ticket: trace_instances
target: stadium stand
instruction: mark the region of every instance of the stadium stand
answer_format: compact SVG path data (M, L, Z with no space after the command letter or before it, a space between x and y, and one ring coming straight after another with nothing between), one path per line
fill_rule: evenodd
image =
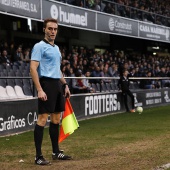
M147 71L151 71L152 76L159 77L159 76L168 77L170 76L170 59L167 55L166 57L162 56L158 56L143 54L137 56L139 57L135 57L135 53L134 55L125 54L120 51L114 52L116 51L106 51L102 53L97 52L93 49L88 49L84 48L83 50L79 48L73 48L71 52L61 47L61 54L63 54L62 58L62 63L61 67L62 69L63 75L67 77L72 76L81 77L85 77L86 72L90 71L90 77L94 77L97 75L104 77L106 76L106 79L103 79L100 84L99 78L97 81L89 80L88 84L91 85L83 90L78 87L83 81L80 83L79 79L71 79L73 80L66 79L69 83L72 93L85 93L90 92L88 89L89 87L94 89L95 92L109 92L118 90L117 83L117 79L112 80L109 83L109 77L119 77L121 73L122 68L126 67L129 71L131 77L146 77ZM8 77L5 79L0 79L0 85L5 88L8 86L15 88L16 85L20 87L23 91L23 94L20 95L24 97L24 95L33 96L33 84L31 78L29 80L23 77L30 77L29 70L29 62L19 61L21 62L13 62L12 66L4 65L2 62L0 65L0 77ZM130 89L137 90L144 87L140 87L140 81L131 81L130 85ZM166 87L166 88L170 86L169 80L161 80L160 83L162 88ZM95 69L97 69L101 74L97 73ZM12 90L8 88L8 93ZM81 68L80 65L80 60L81 61ZM71 56L66 56L71 54ZM82 62L85 60L87 62ZM72 86L74 84L75 88ZM19 77L19 79L16 78ZM74 90L79 89L80 90Z
M170 60L169 56L162 56L146 54L141 53L136 55L134 51L130 54L120 50L116 51L113 48L111 52L107 50L103 52L95 51L95 49L89 49L85 47L74 46L69 51L66 47L60 46L62 58L61 66L63 75L66 77L86 77L86 71L90 72L90 77L95 77L98 75L104 77L119 77L123 68L125 63L131 77L147 77L147 72L151 71L152 77L170 77ZM170 9L169 1L155 0L92 0L88 1L82 0L56 0L61 2L71 4L77 6L107 13L120 16L162 25L170 26L170 16L169 7ZM24 95L33 95L33 84L31 80L24 77L30 77L29 71L30 53L31 49L34 44L30 44L27 46L22 42L9 42L6 40L0 40L0 77L8 77L5 79L0 79L0 85L5 88L8 86L15 87L16 85L22 88ZM69 85L72 93L78 93L83 92L85 93L92 92L91 87L96 92L104 92L117 91L118 89L116 79L108 82L109 78L102 81L100 79L96 80L90 79L88 83L83 85L84 81L76 79L66 79ZM140 86L140 80L136 81L131 81L130 85L130 89L137 90L144 87ZM160 84L160 88L166 88L170 87L170 80L160 80L158 81L154 81ZM20 58L16 60L16 53L20 52ZM77 75L78 70L81 70L81 75ZM99 75L96 71L95 68L99 68ZM165 68L164 74L162 71L163 67ZM26 30L18 30L22 32ZM3 59L5 55L7 59ZM32 33L35 33L33 29ZM21 77L18 80L17 77ZM158 86L154 87L158 89Z
M94 10L103 12L120 16L133 19L138 20L144 21L157 24L160 25L170 26L170 16L169 7L170 9L169 1L155 0L107 0L102 0L86 1L78 0L80 1L74 0L58 0L58 1L66 3L77 6Z

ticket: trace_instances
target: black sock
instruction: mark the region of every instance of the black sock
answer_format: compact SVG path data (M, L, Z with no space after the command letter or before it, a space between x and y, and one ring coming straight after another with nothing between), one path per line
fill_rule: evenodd
M49 132L51 140L53 153L55 153L59 152L58 138L59 134L59 124L53 124L51 121L50 123Z
M42 126L40 126L36 124L35 126L34 133L34 139L36 151L36 157L38 157L42 155L41 146L42 146L43 134L44 127Z

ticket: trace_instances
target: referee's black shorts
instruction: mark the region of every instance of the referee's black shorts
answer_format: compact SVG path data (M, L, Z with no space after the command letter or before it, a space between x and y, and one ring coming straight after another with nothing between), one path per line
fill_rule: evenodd
M43 90L45 92L47 96L47 100L45 101L41 101L43 100L38 99L38 106L39 114L49 113L47 114L54 113L63 112L65 109L65 99L63 95L63 92L62 85L59 79L55 79L43 77L44 78L40 78L40 83Z

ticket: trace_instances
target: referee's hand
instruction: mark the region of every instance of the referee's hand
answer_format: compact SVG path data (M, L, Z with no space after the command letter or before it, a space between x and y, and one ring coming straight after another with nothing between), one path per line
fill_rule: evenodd
M68 87L68 85L66 85L64 93L64 97L66 98L70 98L70 91Z
M40 91L38 91L38 98L43 101L46 101L47 100L47 96L45 92L42 90Z

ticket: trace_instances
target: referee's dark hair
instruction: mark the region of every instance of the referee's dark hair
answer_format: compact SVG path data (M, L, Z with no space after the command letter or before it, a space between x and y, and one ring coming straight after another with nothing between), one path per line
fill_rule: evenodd
M43 24L43 28L46 28L48 22L53 22L57 24L58 24L58 21L56 19L52 18L49 18L45 19Z

